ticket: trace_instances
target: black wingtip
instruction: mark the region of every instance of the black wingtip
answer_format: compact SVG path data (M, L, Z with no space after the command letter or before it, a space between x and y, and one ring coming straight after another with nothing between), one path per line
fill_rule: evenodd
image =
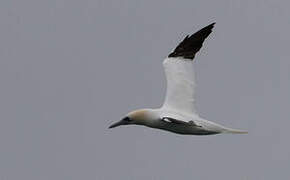
M207 28L212 29L216 23L217 22L214 22L205 27L203 29Z
M184 39L175 49L168 57L184 57L182 58L193 60L193 59L195 56L195 55L200 49L201 48L204 41L209 35L212 31L213 28L215 24L215 21L207 26L201 29L195 33L190 36L186 36Z

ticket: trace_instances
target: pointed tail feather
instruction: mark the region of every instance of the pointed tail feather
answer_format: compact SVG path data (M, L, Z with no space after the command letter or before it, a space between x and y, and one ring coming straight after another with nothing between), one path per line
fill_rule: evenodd
M235 134L248 134L248 132L246 131L235 129L227 128L223 131L226 133Z

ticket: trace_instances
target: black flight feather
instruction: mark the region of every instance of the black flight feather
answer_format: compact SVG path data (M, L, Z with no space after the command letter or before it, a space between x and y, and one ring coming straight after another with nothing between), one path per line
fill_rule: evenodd
M185 38L175 49L168 57L184 57L182 58L193 60L193 59L195 56L195 55L200 49L201 48L204 41L209 35L211 33L215 23L213 23L203 28L197 32L190 36L188 34Z

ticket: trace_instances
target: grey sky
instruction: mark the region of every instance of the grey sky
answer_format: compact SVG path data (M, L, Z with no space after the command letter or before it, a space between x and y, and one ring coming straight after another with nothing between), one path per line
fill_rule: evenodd
M0 180L49 180L56 179L69 180L90 179L105 180L116 179L141 180L212 179L259 180L288 179L290 162L289 128L290 86L289 80L290 74L289 43L290 22L289 1L224 0L214 1L178 1L174 0L164 1L149 0L145 1L78 0L1 0L0 5L0 174ZM133 126L107 130L109 124L120 119L130 110L145 107L159 107L162 103L166 85L161 62L186 34L192 33L212 22L217 23L212 33L197 56L195 66L197 82L197 107L202 117L235 128L245 129L249 131L249 135L184 136L147 128Z

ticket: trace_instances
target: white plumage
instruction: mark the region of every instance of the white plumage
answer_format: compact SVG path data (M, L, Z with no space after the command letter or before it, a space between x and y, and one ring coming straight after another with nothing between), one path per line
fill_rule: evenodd
M163 62L165 72L167 81L167 89L164 103L162 107L158 109L142 109L133 111L129 113L120 121L110 126L110 128L116 127L122 125L128 125L133 124L138 125L142 125L153 128L165 130L179 134L202 135L225 133L243 134L247 132L230 128L227 128L218 124L204 119L199 116L194 106L195 101L194 97L195 79L193 65L193 60L196 54L202 46L204 41L212 31L214 23L209 25L190 36L187 36Z
M193 65L193 61L187 60L179 57L177 58L166 58L163 62L165 72L167 81L167 88L165 101L162 108L167 109L173 109L180 112L191 114L196 112L194 105L194 91L195 83Z

